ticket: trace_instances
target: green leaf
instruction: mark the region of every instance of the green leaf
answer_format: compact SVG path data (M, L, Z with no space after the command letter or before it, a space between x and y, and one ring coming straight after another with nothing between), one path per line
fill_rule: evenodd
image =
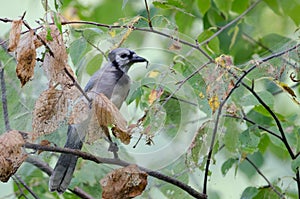
M59 8L60 6L61 5L57 2L61 2L58 0L54 0L54 4L56 12Z
M53 12L54 16L54 22L60 33L62 34L62 27L61 22L59 17L58 17L56 12Z
M47 41L53 41L53 39L51 34L51 30L49 26L47 26L46 31L47 31L46 38Z
M185 31L190 29L191 28L194 21L194 17L188 16L187 16L185 12L177 12L175 16L176 24L178 27L179 32L185 32Z
M249 162L244 160L239 165L239 169L250 179L255 176L256 176L257 172ZM256 167L260 168L263 164L264 162L264 158L260 152L256 152L247 156L256 166Z
M240 148L242 152L247 154L251 154L257 151L259 142L260 142L260 137L259 137L252 132L250 132L250 129L252 128L249 128L243 132L239 135L240 147Z
M206 13L204 16L204 28L205 30L210 28L212 27L216 27L225 25L226 23L224 16L225 15L222 15L220 11L213 7L210 7L210 8Z
M266 134L262 134L261 138L260 139L260 143L258 145L259 151L262 153L266 152L266 150L267 150L270 143L270 140L268 135Z
M286 14L294 21L295 25L299 26L300 22L300 17L299 13L300 7L300 2L295 0L291 0L289 1L280 1L281 7L282 9L284 14Z
M184 5L182 1L178 0L168 0L168 4L178 8L184 8Z
M76 40L72 43L71 44L69 49L69 53L71 57L72 61L74 65L77 65L79 61L80 61L83 56L87 46L87 43L85 39L83 38L81 38Z
M259 191L252 199L280 199L281 197L277 195L278 194L274 192L271 187L262 187L264 188L260 188ZM280 193L281 191L278 187L275 187Z
M199 129L195 138L194 138L192 146L193 146L191 150L191 155L192 159L197 166L199 163L199 159L201 150L205 144L203 141L204 141L208 131L207 127L209 126L210 122L206 122L202 124L202 125Z
M300 171L299 166L300 168L300 156L299 156L294 160L292 160L291 166L292 170L296 173L299 169Z
M221 12L227 16L229 13L229 12L231 9L232 1L234 0L214 0L215 3L217 7Z
M224 176L225 176L229 170L233 165L233 164L237 162L237 159L233 158L231 158L227 160L222 164L221 171Z
M170 9L170 5L168 5L166 1L161 2L159 1L153 1L153 5L158 8L165 9Z
M249 4L249 0L234 0L232 4L232 11L237 13L240 14L246 10L248 8Z
M280 8L278 1L282 1L280 0L264 0L264 1L276 14L281 15Z
M261 38L260 41L262 44L270 49L273 49L274 44L281 44L290 42L291 40L290 38L286 37L283 36L275 33L270 33L272 34L268 34Z
M87 64L86 68L86 72L90 75L94 74L100 67L103 61L103 57L102 54L98 54L94 56Z
M125 7L128 2L128 0L123 0L122 6L122 10L124 10Z
M241 198L242 199L253 199L253 197L254 197L258 194L259 190L255 187L247 187L243 192Z
M128 96L126 100L127 104L129 104L133 102L135 99L137 103L138 106L139 100L140 102L142 96L144 95L144 91L141 84L139 83L141 82L132 82L130 90Z
M228 151L232 152L236 152L236 150L238 147L238 138L240 130L236 122L235 121L226 119L225 126L229 128L228 129L225 134L224 137L224 141L225 147L226 147Z
M82 35L83 33L84 38L88 41L95 44L96 43L96 39L101 38L99 37L103 35L103 31L101 29L97 28L86 28L85 30L84 28Z
M218 37L214 37L214 38L210 40L206 46L207 51L211 53L212 54L219 54L220 48L219 50L220 43ZM209 38L213 35L214 35L214 32L210 30L204 30L198 37L198 41L200 44L203 40L204 41Z
M252 93L248 93L250 94L243 96L240 100L241 105L246 106L258 105L260 104L256 98ZM266 104L271 107L274 105L274 97L270 92L263 90L265 91L257 92L258 97L259 96L263 99Z
M199 10L203 16L207 11L208 11L211 5L211 4L210 0L198 0L198 6Z

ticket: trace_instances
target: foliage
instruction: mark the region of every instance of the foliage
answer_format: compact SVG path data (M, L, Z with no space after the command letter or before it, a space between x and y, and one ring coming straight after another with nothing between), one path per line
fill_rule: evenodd
M210 0L96 1L54 1L40 1L44 5L45 13L38 25L24 22L22 31L30 29L30 57L37 57L37 64L34 59L30 59L30 75L23 71L20 59L15 60L7 51L6 43L1 41L0 56L1 70L5 76L1 80L3 98L7 98L7 103L2 99L1 112L5 113L5 104L8 108L8 117L0 121L0 128L3 133L9 130L5 122L9 121L11 128L28 132L38 129L51 134L38 136L38 141L49 140L50 145L62 146L65 138L65 127L72 113L72 107L66 97L60 102L62 95L68 97L79 90L75 87L69 88L73 81L56 78L58 68L63 67L60 62L53 68L49 64L46 75L40 66L45 66L44 62L52 59L51 54L52 44L56 40L68 49L62 52L58 49L54 50L55 57L59 56L66 57L65 67L73 70L70 76L76 77L80 85L84 85L89 77L105 63L108 51L119 46L131 48L151 61L147 69L144 65L134 66L129 72L133 82L126 102L121 111L128 122L130 132L133 136L128 147L118 141L120 149L118 153L121 160L147 168L148 178L148 186L139 198L193 198L191 192L204 193L210 198L231 198L230 189L235 191L234 197L247 198L299 198L300 177L299 170L300 139L299 112L299 56L298 31L300 2L295 0L278 1L274 0ZM93 164L90 159L79 161L71 186L71 191L78 187L93 197L98 198L102 191L99 180L116 167L111 165ZM74 198L76 193L68 192L61 196L49 192L43 182L48 181L48 176L42 174L41 168L31 166L24 162L17 173L30 189L23 191L20 180L14 187L16 196L31 194L28 190L33 190L39 197L54 198ZM35 119L33 128L31 118L36 118L40 110L36 110L34 103L44 101L40 96L50 95L54 89L60 90L50 99L59 99L47 104L56 110L49 108L44 117L61 112L59 103L62 103L64 115L44 126L40 125L41 121ZM107 151L107 145L103 139L91 145L85 144L84 150L96 156L111 158L112 154ZM57 159L56 153L45 151L40 154L32 155L53 166ZM230 183L224 184L217 179L228 179L234 181L231 177L232 173L235 178L241 179L248 186L232 187ZM33 51L35 38L33 34L40 34L45 40L37 54ZM169 183L173 178L187 186L175 186ZM0 15L0 22L9 24L13 21ZM157 173L148 169L156 170L168 177L159 180ZM46 77L58 83L53 86L47 81ZM13 23L19 25L23 19L16 19ZM3 79L6 84L6 94L3 88ZM117 109L107 113L118 114ZM59 36L52 35L54 27L56 32ZM126 131L122 122L122 132ZM106 125L119 125L112 122ZM8 42L8 38L1 38ZM118 162L119 166L126 166Z

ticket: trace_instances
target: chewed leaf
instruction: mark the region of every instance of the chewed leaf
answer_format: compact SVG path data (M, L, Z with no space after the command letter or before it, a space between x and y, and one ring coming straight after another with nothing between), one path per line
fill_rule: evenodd
M94 94L93 109L93 113L95 114L98 125L101 126L107 127L112 126L113 128L114 135L118 138L125 144L129 144L131 136L127 129L127 122L121 114L118 109L104 94L100 93L101 94Z
M110 173L105 176L100 182L102 187L103 192L102 193L102 198L104 199L108 199L115 198L113 199L133 198L139 195L141 195L145 188L147 184L147 173L146 173L142 171L135 165L129 165L129 166L119 169L114 170Z
M148 102L150 105L154 103L153 102L160 98L164 91L162 88L157 88L159 89L155 89L151 90L151 93L149 95Z
M208 102L210 107L212 111L213 112L214 112L219 108L220 104L220 103L219 99L217 95L213 95L212 97L208 99Z
M9 179L17 170L25 160L27 157L27 153L21 149L26 140L27 133L16 131L18 130L12 130L10 131L5 133L0 136L0 152L1 150L0 157L0 181L5 182L7 182Z
M53 55L49 52L46 53L44 58L43 65L43 69L44 69L47 76L51 83L56 84L54 83L59 83L64 86L72 85L73 81L70 79L65 70L67 70L71 76L75 79L75 75L74 75L72 70L71 69L68 65L68 55L66 49L66 47L64 43L62 34L60 32L57 27L52 25L47 29L50 31L51 39L47 39L47 35L46 30L45 30L40 33L39 34L42 39L47 42L48 46L53 54ZM40 45L37 42L36 45Z
M293 88L291 88L286 84L277 80L274 80L274 81L276 84L278 86L284 91L289 94L293 101L294 102L299 105L300 105L300 103L297 99L297 97L295 93L292 89Z
M12 23L12 25L9 37L9 42L8 51L11 52L15 51L16 50L20 40L20 38L22 27L22 20L14 20Z
M33 30L31 30L23 36L22 37L16 50L17 58L17 66L16 71L17 75L21 82L22 87L23 86L33 77L34 73L34 68L36 61L36 51L34 43L34 34Z
M51 133L57 129L59 125L65 118L67 113L67 109L68 107L67 102L68 96L61 90L55 89L55 87L52 87L42 93L36 102L33 114L33 123L32 125L34 133L34 138L38 137L44 134L48 134Z
M80 126L85 126L83 131L86 131L86 143L92 143L97 140L104 136L110 139L109 130L111 127L113 135L122 141L125 144L129 144L131 137L130 131L127 127L127 122L121 114L116 106L102 93L98 94L97 93L89 92L87 94L90 99L93 99L92 104L85 98L81 97L77 102L74 107L69 120L69 124L80 124Z

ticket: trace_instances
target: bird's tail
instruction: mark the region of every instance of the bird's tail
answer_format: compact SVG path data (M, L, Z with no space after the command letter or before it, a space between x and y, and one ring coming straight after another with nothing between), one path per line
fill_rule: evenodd
M75 169L78 157L70 154L61 154L57 162L49 181L49 190L52 191L56 191L59 193L64 193L68 187L71 181L73 173ZM68 131L67 141L64 147L66 148L77 149L81 149L83 144L82 139L78 133L75 126L69 124Z

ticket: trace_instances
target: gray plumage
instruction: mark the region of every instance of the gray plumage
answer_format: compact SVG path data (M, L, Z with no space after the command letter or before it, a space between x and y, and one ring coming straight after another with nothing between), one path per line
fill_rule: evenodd
M135 52L125 48L117 48L110 52L108 56L109 62L99 70L91 77L84 90L85 92L102 93L112 101L116 105L119 109L127 96L130 88L130 79L127 73L131 65L137 62L148 62L147 60L141 57L137 56ZM71 181L73 173L75 169L78 157L70 154L61 154L59 158L52 174L49 181L49 187L50 191L56 191L59 193L64 193L68 187ZM86 127L85 124L78 124L76 125L69 125L67 135L67 139L66 143L64 147L74 149L82 149L83 141L85 137L85 132L83 129Z

